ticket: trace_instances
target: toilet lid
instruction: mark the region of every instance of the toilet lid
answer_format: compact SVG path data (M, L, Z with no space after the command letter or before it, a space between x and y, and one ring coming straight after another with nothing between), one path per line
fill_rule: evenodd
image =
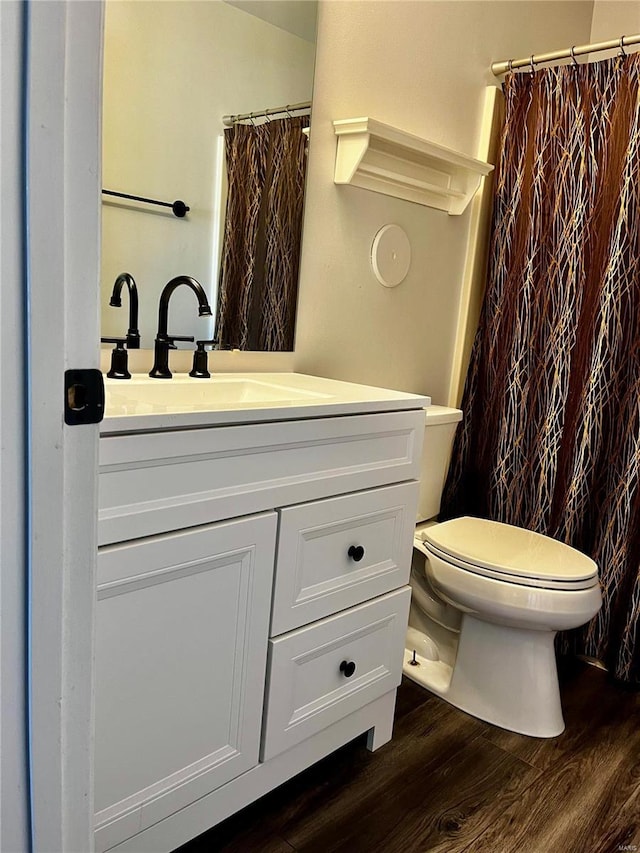
M538 533L498 522L470 517L462 517L438 524L424 531L423 536L425 543L442 556L462 561L470 567L480 567L500 574L517 582L519 578L540 581L543 586L550 581L572 582L582 587L584 581L594 581L597 577L598 568L593 560L570 546Z

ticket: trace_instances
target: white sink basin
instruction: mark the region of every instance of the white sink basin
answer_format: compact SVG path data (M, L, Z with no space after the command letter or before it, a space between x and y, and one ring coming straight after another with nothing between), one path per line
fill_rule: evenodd
M179 373L169 380L152 379L145 374L134 374L130 380L105 379L105 417L101 425L101 433L106 434L187 428L268 421L411 409L430 404L429 398L401 392L293 373L227 373L214 375L209 379L195 379Z
M330 395L253 378L222 377L218 376L207 380L182 377L164 380L137 377L133 380L112 380L106 382L106 415L114 415L204 411L218 410L223 407L242 408L264 405L283 404L313 400L317 401L329 399Z

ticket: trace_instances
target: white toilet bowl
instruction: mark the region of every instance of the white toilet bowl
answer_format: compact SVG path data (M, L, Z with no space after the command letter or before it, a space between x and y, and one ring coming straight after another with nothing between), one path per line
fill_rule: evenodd
M583 625L596 614L602 604L596 564L590 558L563 543L521 528L476 518L461 518L420 529L416 538L411 584L414 590L404 669L406 675L470 714L512 731L539 737L553 737L564 731L554 648L555 632Z

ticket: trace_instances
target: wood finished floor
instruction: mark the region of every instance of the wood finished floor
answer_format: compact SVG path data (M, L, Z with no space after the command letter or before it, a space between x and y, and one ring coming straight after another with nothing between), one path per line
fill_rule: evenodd
M393 740L372 755L361 737L180 849L180 853L424 853L517 853L613 853L617 851L640 851L640 694L613 684L602 670L576 662L560 667L566 731L556 739L538 740L506 732L466 715L405 679L399 691Z

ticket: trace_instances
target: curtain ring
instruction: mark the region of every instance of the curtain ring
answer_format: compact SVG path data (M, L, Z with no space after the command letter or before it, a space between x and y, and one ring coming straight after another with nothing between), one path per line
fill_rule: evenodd
M620 37L619 44L619 49L620 51L619 56L624 57L628 56L627 55L624 49L624 39L624 35Z
M508 72L512 72L513 68L513 59L509 59L508 62Z
M570 47L570 54L572 62L572 64L574 67L578 65L578 63L575 57L575 46Z
M533 78L535 71L534 54L533 56L533 53L530 57L530 74Z

